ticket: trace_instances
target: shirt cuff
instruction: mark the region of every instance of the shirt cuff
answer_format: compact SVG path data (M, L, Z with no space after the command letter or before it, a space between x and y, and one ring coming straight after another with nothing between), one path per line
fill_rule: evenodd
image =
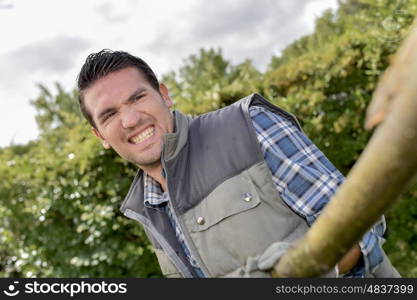
M382 239L376 234L372 230L367 232L359 243L362 255L357 265L351 270L342 277L365 277L369 274L374 272L378 266L382 263L383 259L382 251L380 243L384 239Z

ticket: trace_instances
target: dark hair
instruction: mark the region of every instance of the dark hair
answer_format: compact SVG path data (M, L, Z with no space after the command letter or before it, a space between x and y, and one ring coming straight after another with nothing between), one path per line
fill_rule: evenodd
M153 71L146 62L140 58L123 51L113 51L108 49L104 49L98 52L90 54L83 65L77 78L77 82L79 93L79 97L78 99L81 111L84 116L93 127L97 127L94 122L84 103L84 91L92 85L93 83L111 73L128 67L135 67L143 74L146 80L150 83L153 88L159 92L159 83Z

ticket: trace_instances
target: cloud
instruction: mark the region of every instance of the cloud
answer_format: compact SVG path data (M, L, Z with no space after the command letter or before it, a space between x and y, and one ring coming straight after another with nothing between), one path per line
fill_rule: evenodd
M176 24L172 27L163 25L157 30L157 34L152 41L148 44L147 49L155 53L163 53L172 48L183 57L192 53L196 53L199 47L221 47L225 56L234 63L238 63L250 57L258 68L264 69L273 54L277 54L292 41L300 37L300 34L312 30L307 23L300 20L305 16L305 6L318 0L292 1L284 1L266 0L262 1L248 0L240 0L226 1L215 0L201 2L181 15L177 16L177 21L168 20L166 24Z
M233 1L225 2L221 10L216 2L210 2L200 6L195 13L194 17L195 22L191 32L194 37L203 37L211 40L219 37L232 36L237 36L242 37L249 36L253 36L267 27L269 27L272 19L279 19L283 16L281 6L286 5L282 2L272 1L264 1L261 6L259 2L247 0L241 1Z
M130 14L125 11L123 13L117 10L118 6L108 2L105 2L98 5L97 4L96 10L99 15L103 18L103 23L109 24L110 23L122 23L126 21L128 19L129 15ZM120 5L120 1L118 4Z
M34 110L28 103L31 98L39 93L36 83L40 82L45 83L51 82L53 78L62 79L73 67L79 53L89 46L89 42L83 39L69 36L59 36L54 38L28 44L14 51L11 51L0 55L1 70L0 75L0 98L2 109L9 113L2 118L2 124L13 124L13 126L4 126L0 138L0 146L7 145L12 138L19 143L35 138L37 134L35 119L33 118ZM12 120L20 119L18 123L13 123Z
M56 38L27 45L13 52L6 55L6 61L8 61L14 65L24 69L29 72L37 71L41 71L64 72L72 67L73 59L76 54L89 46L89 42L83 38L60 36Z
M184 58L197 53L200 48L222 48L224 57L235 65L250 57L259 69L263 70L269 62L272 55L277 54L289 43L313 30L313 18L326 7L337 7L337 0L222 0L200 1L190 0L170 1L122 0L63 1L44 0L40 1L23 1L9 10L1 10L0 26L3 30L2 45L0 52L0 101L3 110L22 120L32 120L31 124L18 131L27 134L35 128L33 117L29 112L18 114L38 92L36 82L42 82L48 86L58 80L68 90L74 87L76 76L86 56L103 48L122 49L144 58L159 74L178 69ZM4 129L0 135L0 144L2 135L8 135L7 142L12 138L6 131L10 126L8 121L0 125ZM0 4L15 3L11 0L0 0Z
M11 88L19 87L20 83L31 77L36 73L48 74L53 73L64 73L73 67L74 61L79 53L91 45L87 40L77 37L63 36L59 36L52 39L41 41L26 45L13 51L0 55L0 59L2 67L2 71L0 74L0 85L10 89Z

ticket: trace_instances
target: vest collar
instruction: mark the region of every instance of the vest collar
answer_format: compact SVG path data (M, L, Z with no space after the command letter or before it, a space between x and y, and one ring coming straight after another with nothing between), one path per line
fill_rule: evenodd
M188 138L188 131L191 118L178 111L174 111L175 129L173 133L168 133L163 136L163 140L162 159L168 161L176 157L179 152L183 147L186 143Z

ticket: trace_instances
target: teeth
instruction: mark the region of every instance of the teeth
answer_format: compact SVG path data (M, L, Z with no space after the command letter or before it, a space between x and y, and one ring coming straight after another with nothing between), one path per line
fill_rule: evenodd
M148 138L154 134L154 127L151 127L147 129L140 134L132 138L131 137L131 141L135 144L137 144L143 141Z

